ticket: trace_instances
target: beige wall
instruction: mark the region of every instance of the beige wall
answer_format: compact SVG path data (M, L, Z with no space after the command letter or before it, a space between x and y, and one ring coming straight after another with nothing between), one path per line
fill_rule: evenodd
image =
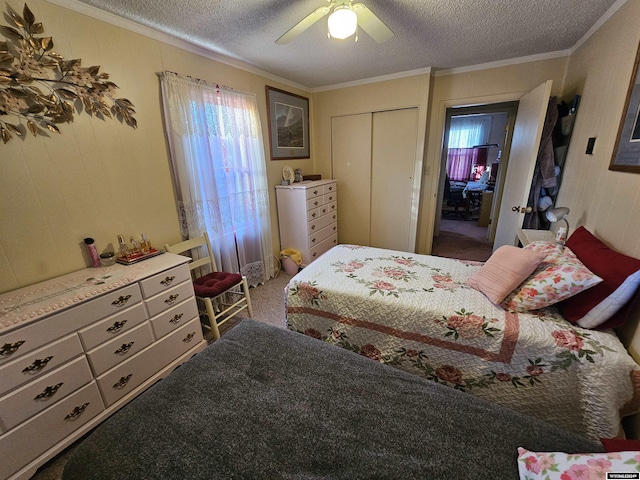
M281 180L281 168L286 163L310 172L312 160L269 161L265 84L301 94L305 93L273 81L40 0L31 0L28 5L45 28L45 34L53 37L56 51L67 59L81 58L83 66L100 65L120 88L118 96L129 98L136 107L138 126L135 130L114 120L100 120L84 114L77 114L73 123L60 125L62 134L44 138L14 139L0 148L0 293L89 266L82 243L84 237L94 237L99 250L117 241L117 234L136 235L144 232L157 247L180 240L168 155L163 131L157 71L169 70L256 93L261 116L269 185L276 185ZM279 251L275 194L271 191L274 252ZM8 0L8 6L21 13L24 4L22 0Z
M609 171L608 167L611 159L638 46L640 42L640 30L637 20L640 16L640 0L630 0L580 48L571 56L569 66L565 92L570 95L577 93L582 96L566 162L566 168L557 204L569 207L571 211L569 219L573 231L576 226L583 225L614 248L634 257L640 257L640 174ZM584 154L589 137L595 137L596 141L593 155Z

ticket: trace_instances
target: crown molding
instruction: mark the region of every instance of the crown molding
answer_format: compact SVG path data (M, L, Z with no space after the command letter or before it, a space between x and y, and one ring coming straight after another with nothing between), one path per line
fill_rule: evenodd
M231 56L220 54L173 35L162 32L153 28L83 3L75 0L44 0L50 3L124 29L207 58L211 60L231 66L304 91L311 92L310 88L287 79L272 74Z
M419 75L431 74L433 68L429 67L412 70L374 77L370 77L365 79L348 82L320 87L312 88L310 93L315 93L325 91L364 85L374 83Z
M435 77L478 71L532 62L547 60L555 58L564 57L571 55L572 51L569 49L559 51L522 57L475 65L455 68L438 70L433 73Z

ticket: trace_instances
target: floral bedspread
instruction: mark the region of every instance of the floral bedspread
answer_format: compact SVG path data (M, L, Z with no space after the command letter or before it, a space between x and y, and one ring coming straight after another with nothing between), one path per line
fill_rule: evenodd
M490 302L484 295L467 285L466 279L481 267L481 263L350 245L338 245L294 276L286 288L286 314L289 328L361 354L367 357L565 427L595 439L619 436L621 415L636 413L640 404L633 391L640 390L640 368L629 355L614 333L587 330L570 324L553 309L545 309L525 314L506 311Z

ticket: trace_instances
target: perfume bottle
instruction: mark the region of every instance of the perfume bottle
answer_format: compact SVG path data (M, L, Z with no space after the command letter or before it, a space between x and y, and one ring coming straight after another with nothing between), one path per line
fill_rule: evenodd
M118 235L119 251L119 257L126 259L129 259L130 255L129 252L129 248L128 248L123 235Z
M140 245L142 253L145 254L149 253L151 250L151 245L146 236L144 233L141 233L141 240Z
M137 255L141 253L140 243L131 236L130 239L129 248L132 256Z

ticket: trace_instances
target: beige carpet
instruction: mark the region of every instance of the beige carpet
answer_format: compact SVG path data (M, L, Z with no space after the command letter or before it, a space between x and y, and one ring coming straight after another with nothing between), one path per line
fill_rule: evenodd
M284 308L284 288L292 277L282 270L276 278L271 279L263 285L251 289L250 293L252 302L253 312L253 319L282 328L286 328ZM61 480L63 469L68 457L73 451L78 442L76 442L41 467L38 471L32 478L32 480ZM220 329L222 335L240 321L240 318L236 319L234 318L225 323ZM205 337L210 342L212 339L210 333L205 333ZM126 478L125 474L122 479Z
M487 228L477 227L477 221L469 221L446 219L442 219L439 235L433 238L432 255L450 258L479 261L485 261L491 256L493 245L486 239L487 233Z

